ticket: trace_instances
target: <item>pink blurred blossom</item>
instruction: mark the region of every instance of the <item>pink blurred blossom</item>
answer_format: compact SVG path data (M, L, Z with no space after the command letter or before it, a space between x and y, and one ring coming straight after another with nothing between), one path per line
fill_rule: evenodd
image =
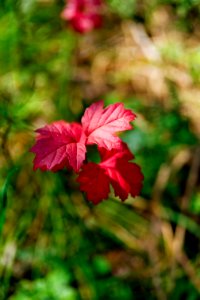
M61 14L61 17L65 20L69 21L70 25L72 26L74 30L80 33L85 33L90 31L101 26L102 22L102 18L101 11L102 0L68 0L64 9Z

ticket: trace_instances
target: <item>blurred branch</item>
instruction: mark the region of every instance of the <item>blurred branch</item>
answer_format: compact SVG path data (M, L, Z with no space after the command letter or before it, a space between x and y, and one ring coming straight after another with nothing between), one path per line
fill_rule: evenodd
M181 210L184 211L188 208L188 205L193 193L195 186L197 182L199 172L200 162L200 147L198 147L195 151L192 160L191 166L186 185L185 192L181 200ZM173 246L174 250L174 253L178 253L182 251L183 246L185 238L186 229L183 227L179 225L177 225L174 236Z
M174 171L177 171L190 160L191 156L191 152L187 149L183 149L177 153L172 160L171 164L165 164L161 165L153 188L152 197L152 203L151 203L153 211L155 211L159 205L161 200L162 195L166 187L171 175Z
M10 152L8 148L7 141L8 143L8 137L11 130L11 126L13 125L9 124L8 125L4 132L2 133L1 134L1 146L2 152L7 162L10 167L13 167L13 162Z
M145 30L144 26L140 24L141 25L128 21L130 22L127 22L123 23L123 29L125 34L127 35L127 31L129 33L134 42L141 50L145 58L150 61L160 62L161 60L160 54L158 50L153 42L150 38Z
M199 293L200 293L200 278L197 277L197 273L195 269L188 258L184 252L180 252L176 258L177 258L177 260L180 264L190 279L192 283Z
M154 286L157 297L158 300L167 300L167 297L162 287L162 280L161 276L160 267L158 269L157 267L159 260L159 252L157 242L157 240L153 239L155 240L150 239L152 240L148 243L148 253L152 267L152 268L155 272L153 277L152 275L152 282ZM152 221L151 224L152 230L151 228L152 233L156 236L159 236L160 234L160 219L156 218L153 216L151 217Z
M190 170L186 187L184 196L182 197L181 206L182 210L184 210L188 208L188 204L194 190L194 188L197 182L199 172L200 162L200 147L198 147L194 152L192 163Z

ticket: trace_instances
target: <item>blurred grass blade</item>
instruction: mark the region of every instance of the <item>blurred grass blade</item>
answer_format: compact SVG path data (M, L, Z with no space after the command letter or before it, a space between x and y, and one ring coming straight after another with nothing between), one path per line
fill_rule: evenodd
M167 219L168 220L172 221L176 224L179 225L187 230L193 234L200 238L200 226L193 220L189 217L181 213L173 211L172 209L168 208L164 208L163 211L163 217Z
M103 229L114 238L122 242L131 249L138 250L140 249L140 240L145 237L148 233L149 223L146 219L135 212L132 208L110 198L106 205L103 204L95 207L95 214L97 225L101 223L101 229Z
M10 181L12 177L17 170L18 168L15 167L9 172L4 184L0 191L0 237L2 232L5 220L6 209L7 205L7 192Z

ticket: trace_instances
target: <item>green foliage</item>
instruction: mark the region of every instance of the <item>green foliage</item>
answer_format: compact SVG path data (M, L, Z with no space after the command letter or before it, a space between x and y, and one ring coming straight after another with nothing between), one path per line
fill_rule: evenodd
M1 0L0 9L0 299L5 300L103 300L166 299L179 300L183 299L198 300L200 296L199 285L199 218L200 208L198 152L199 146L199 119L195 121L198 110L194 104L198 103L200 83L199 70L200 61L198 41L200 6L200 1L172 0L139 1L133 0L120 1L116 0L105 1L104 27L85 36L81 36L71 30L60 17L65 1ZM133 130L127 132L121 136L136 156L135 160L141 167L145 178L141 197L135 199L131 197L123 204L111 193L110 198L95 207L87 201L79 190L75 174L65 170L55 173L32 171L32 154L28 152L34 140L34 130L46 123L57 120L79 121L85 107L97 99L105 99L106 104L123 101L126 107L134 110L137 115ZM153 86L147 87L157 69L160 76L164 78L168 91L160 96L152 93ZM151 44L155 46L161 58L156 62L143 54ZM145 32L141 39L135 41L132 30L139 21ZM89 148L89 160L98 161L96 148ZM194 101L184 106L188 93ZM144 70L134 82L138 70ZM167 28L160 29L156 22ZM158 85L155 78L152 85Z
M186 278L182 278L178 280L177 280L175 289L174 290L172 295L170 295L170 298L174 300L181 299L184 297L186 297L186 299L193 300L198 300L199 296L199 292L198 294L197 292L191 284L192 283L188 282Z
M17 292L15 296L8 298L11 300L17 300L21 299L24 300L35 299L42 300L46 299L59 300L73 300L77 299L76 291L68 285L69 277L68 279L68 274L61 270L57 270L54 272L52 272L48 274L46 278L44 278L38 279L32 282L28 281L22 281L20 287Z
M17 169L16 167L15 169L11 169L10 172L9 172L5 182L0 191L0 224L0 239L1 237L1 236L5 220L5 215L8 203L7 205L7 201L8 199L7 197L7 193L9 184L12 177L15 173Z
M120 15L120 16L124 18L131 17L135 11L136 1L137 0L129 0L125 1L115 0L108 0L108 3L113 11Z

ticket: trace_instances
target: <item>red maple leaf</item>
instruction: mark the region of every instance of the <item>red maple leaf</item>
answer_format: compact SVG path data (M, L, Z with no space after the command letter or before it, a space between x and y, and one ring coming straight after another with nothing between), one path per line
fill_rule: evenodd
M89 200L96 204L107 198L109 193L109 187L110 183L114 188L115 194L117 196L123 201L128 198L129 193L134 197L138 195L142 187L143 176L139 166L129 161L135 157L132 154L129 150L125 143L122 143L120 151L116 149L108 150L104 148L99 148L100 153L102 161L100 164L89 163L83 166L82 170L79 174L79 176L77 180L80 184L80 189L85 192L86 192L88 200Z
M70 24L74 30L80 33L86 33L92 30L101 26L102 24L102 19L101 10L102 0L68 0L64 9L61 14L61 17L65 20L69 21Z
M35 131L40 134L36 138L36 144L29 150L36 154L34 161L34 170L39 169L46 171L46 170L57 171L67 166L71 167L77 172L80 168L85 158L86 149L85 144L86 137L82 129L81 125L77 123L73 123L69 124L64 121L58 121L51 124L38 129Z
M85 133L87 137L87 144L96 144L100 147L104 147L110 150L113 148L118 148L121 146L121 142L120 138L116 136L116 133L126 130L133 129L129 122L135 119L136 115L130 110L125 109L122 103L118 103L110 105L104 109L103 106L103 101L98 102L93 104L88 108L86 110L82 118L81 122Z

